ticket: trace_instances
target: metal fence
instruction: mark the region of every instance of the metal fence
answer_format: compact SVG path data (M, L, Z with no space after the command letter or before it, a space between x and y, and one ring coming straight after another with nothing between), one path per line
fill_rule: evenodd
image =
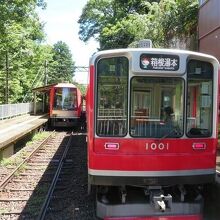
M7 118L9 118L21 115L23 114L32 113L33 111L34 104L32 103L20 103L16 104L8 104L0 105L0 120ZM42 103L40 102L38 103L37 104L37 111L43 110L42 109Z

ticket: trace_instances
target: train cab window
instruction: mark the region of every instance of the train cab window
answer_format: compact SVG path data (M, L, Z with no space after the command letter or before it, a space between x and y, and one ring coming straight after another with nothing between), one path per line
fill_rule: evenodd
M76 89L68 88L55 88L54 105L54 109L57 110L73 110L77 108L77 98Z
M115 57L113 58L105 58L98 61L97 66L97 96L96 103L97 107L96 118L96 131L97 135L102 136L125 136L127 133L127 110L128 106L127 101L128 91L128 59L124 57Z
M211 136L212 132L212 117L213 95L213 67L211 63L195 60L190 60L187 65L187 76L188 80L187 93L187 127L186 125L187 132L188 137L206 137Z
M157 77L159 78L147 77L137 77L132 77L131 84L131 100L130 115L130 135L134 137L158 138L175 137L181 137L183 134L183 104L184 84L183 79L177 78L165 78Z

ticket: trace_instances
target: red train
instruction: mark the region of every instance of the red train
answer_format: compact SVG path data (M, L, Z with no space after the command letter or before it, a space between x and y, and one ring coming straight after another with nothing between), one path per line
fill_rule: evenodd
M163 210L163 215L179 215L188 214L188 217L201 212L201 204L197 203L201 194L200 189L203 184L215 181L216 167L218 92L218 62L214 57L196 52L162 49L120 49L98 52L90 59L90 77L87 95L88 151L88 186L97 185L97 217L143 216L159 216ZM136 198L136 206L131 206L131 199ZM139 189L143 190L143 195L139 193Z
M80 119L82 115L82 95L79 89L74 85L70 83L58 83L50 88L49 101L50 99L49 110L49 114L51 126L56 127L70 127L77 126L79 123Z

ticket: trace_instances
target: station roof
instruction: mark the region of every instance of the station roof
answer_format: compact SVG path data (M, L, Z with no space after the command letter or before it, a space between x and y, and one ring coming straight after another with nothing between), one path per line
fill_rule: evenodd
M48 92L51 88L57 85L59 83L54 83L56 84L45 85L47 86L38 87L31 90L34 92L39 92L44 93Z
M64 87L71 88L76 88L76 86L74 84L70 83L54 83L56 84L45 85L47 86L38 87L31 90L34 92L46 93L49 92L52 87L56 87L57 88L62 87L60 88Z

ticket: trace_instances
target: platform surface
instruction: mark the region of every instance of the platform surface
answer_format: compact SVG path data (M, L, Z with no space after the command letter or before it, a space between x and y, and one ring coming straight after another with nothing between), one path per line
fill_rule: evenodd
M23 136L34 130L42 125L47 122L48 118L48 114L34 115L25 114L25 115L20 116L9 119L1 120L0 123L0 150L5 147L11 144L22 137Z

